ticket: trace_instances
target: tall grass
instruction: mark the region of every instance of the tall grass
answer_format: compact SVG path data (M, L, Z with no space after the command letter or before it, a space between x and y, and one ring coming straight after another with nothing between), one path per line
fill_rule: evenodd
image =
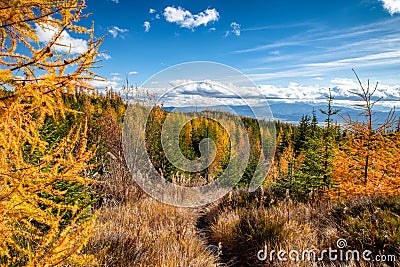
M90 242L90 252L97 252L102 251L100 260L104 266L205 266L214 266L216 260L206 248L204 243L197 235L195 226L196 214L193 210L175 208L170 206L164 205L149 198L144 198L133 204L129 203L113 207L105 207L101 209L100 214L95 227L95 232Z
M94 226L94 233L86 249L88 253L96 255L101 266L173 266L215 266L216 258L206 247L205 242L197 235L196 222L198 215L196 210L172 207L153 200L141 191L127 169L123 160L111 156L109 161L99 179L100 183L97 187L97 191L102 197L98 204L100 207L98 211L99 215Z
M209 239L214 244L222 244L223 261L234 266L370 266L400 266L400 197L359 199L345 202L322 202L317 206L313 203L296 203L288 198L282 201L274 201L273 195L255 194L247 194L242 189L221 200L221 204L211 208L207 215L210 222L209 231ZM269 251L273 250L277 251L283 250L288 252L292 250L302 251L312 249L318 252L324 249L337 248L336 240L343 237L347 242L347 249L360 251L369 250L375 255L393 255L397 256L397 261L384 263L359 261L338 261L330 262L328 256L324 261L282 262L276 256L263 262L257 258L257 252L267 247Z

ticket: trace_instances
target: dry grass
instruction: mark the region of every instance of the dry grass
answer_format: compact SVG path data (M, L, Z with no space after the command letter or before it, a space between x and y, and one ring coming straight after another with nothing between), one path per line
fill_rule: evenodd
M247 194L240 190L222 200L220 205L213 206L208 214L208 218L210 222L209 233L209 239L214 244L222 243L223 261L233 266L399 266L400 244L400 203L399 198L360 199L344 203L336 202L332 203L324 202L317 206L306 203L294 203L289 199L282 201L274 202L272 197L263 193ZM397 256L397 262L379 263L361 261L357 262L328 262L326 257L325 261L315 262L303 261L297 262L283 262L278 260L276 253L272 261L261 262L257 257L257 252L267 246L269 252L283 250L288 252L292 250L302 251L312 249L318 252L324 249L337 248L336 241L341 238L346 239L348 244L347 249L357 250L362 252L367 249L372 251L374 255L384 254Z
M260 208L242 207L231 210L229 209L222 211L211 226L211 240L216 243L222 242L223 252L233 258L237 265L247 263L247 266L257 266L263 263L257 259L257 252L267 246L269 250L273 249L277 251L282 249L288 251L294 249L300 251L307 248L313 247L317 242L317 234L313 232L309 224L291 218L296 210L281 203L276 206L268 208ZM280 263L276 261L272 263L276 266L280 265L284 266L288 263Z
M193 210L176 208L159 203L149 198L145 198L133 204L129 203L119 206L102 208L95 228L95 232L90 242L89 248L90 252L94 253L104 251L100 255L102 266L203 266L215 266L216 259L206 248L204 242L200 240L196 232L195 223L197 216Z
M112 154L108 153L107 155L109 159L107 163L102 170L102 174L97 177L99 184L97 184L95 190L101 198L97 204L99 206L113 206L123 204L129 202L133 203L139 200L143 196L143 192L137 185L135 181L132 177L123 159Z
M94 228L94 233L86 249L88 253L97 255L100 266L174 266L215 266L216 258L211 252L207 250L204 241L197 235L196 222L198 215L195 210L172 207L158 202L148 197L136 184L122 159L110 155L110 160L99 179L101 183L97 186L97 192L102 196L98 204L100 207L98 211L99 215Z

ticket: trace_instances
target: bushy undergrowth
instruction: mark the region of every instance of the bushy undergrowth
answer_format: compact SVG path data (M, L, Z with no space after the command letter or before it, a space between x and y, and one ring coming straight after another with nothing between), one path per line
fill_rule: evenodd
M332 217L340 227L342 237L348 240L350 246L362 249L367 249L377 254L383 253L387 254L400 255L400 197L388 197L384 198L380 197L374 199L368 198L364 198L338 204L332 210Z
M321 266L372 266L397 266L398 262L375 263L362 261L334 262L329 262L327 257L324 261L316 262L303 261L297 262L283 262L278 260L276 254L272 261L268 258L263 262L257 259L257 252L267 246L268 250L283 250L288 252L292 250L302 251L306 249L313 249L317 251L330 248L337 248L337 239L344 238L347 242L346 249L362 251L369 250L375 255L395 255L399 261L400 245L400 198L396 197L359 199L345 202L322 202L317 206L304 203L295 203L289 198L285 200L273 201L273 196L256 193L251 193L246 199L246 193L241 190L223 199L220 204L210 209L207 215L210 222L208 231L210 241L214 244L222 243L223 260L233 266L287 266L291 264L298 266L308 266L312 265ZM234 204L226 206L226 203Z

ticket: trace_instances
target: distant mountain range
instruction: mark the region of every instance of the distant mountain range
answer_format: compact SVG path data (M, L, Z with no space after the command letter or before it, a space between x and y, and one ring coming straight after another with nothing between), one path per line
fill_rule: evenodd
M326 116L320 112L320 109L325 110L327 105L324 103L306 103L304 102L290 103L275 101L269 101L269 107L273 115L273 119L285 122L296 124L298 123L303 115L312 115L313 108L315 111L319 122L322 123L326 120ZM164 110L171 111L177 110L184 113L197 111L200 112L206 110L216 110L233 113L237 115L249 117L255 117L254 113L264 115L260 119L264 119L268 120L271 119L265 107L254 107L253 112L249 106L213 106L211 107L191 106L185 107L163 107ZM352 107L334 106L334 108L340 110L339 114L343 116L350 115L354 120L362 111ZM375 118L377 118L377 123L384 121L387 117L389 108L385 111L375 111ZM344 120L338 115L334 116L334 120L341 124ZM362 121L362 116L358 118Z

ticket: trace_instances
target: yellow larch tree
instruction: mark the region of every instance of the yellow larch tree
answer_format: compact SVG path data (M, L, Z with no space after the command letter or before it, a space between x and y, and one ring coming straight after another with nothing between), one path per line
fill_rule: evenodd
M78 112L66 108L63 99L64 95L73 95L78 91L90 89L88 82L97 77L90 69L97 62L98 49L103 38L95 39L93 26L89 28L78 26L77 22L84 17L83 12L85 5L84 0L1 0L0 5L0 143L0 266L54 266L80 263L87 264L92 258L81 253L82 249L89 237L91 229L91 219L83 219L88 216L88 211L83 209L77 204L67 204L63 202L66 192L55 187L56 182L78 183L84 186L93 182L82 175L93 154L93 149L87 147L86 136L87 127L85 121L72 127L67 135L58 144L50 144L40 136L46 119L64 120L66 115ZM77 47L67 43L71 33L87 35L82 47ZM41 30L51 37L47 40L40 39L38 34ZM71 216L67 222L64 217L67 212Z
M378 87L378 83L372 88L369 83L364 87L356 73L355 73L357 79L359 83L361 90L353 93L361 99L356 106L362 110L361 116L364 120L354 119L349 116L344 117L347 135L346 140L341 149L336 150L336 157L333 175L333 180L337 186L331 190L331 196L334 197L350 198L358 196L389 195L398 195L400 191L400 180L397 175L398 157L398 149L399 144L396 140L398 133L393 133L392 128L395 116L394 110L391 110L383 122L378 123L373 110L374 105L382 99L374 96Z

